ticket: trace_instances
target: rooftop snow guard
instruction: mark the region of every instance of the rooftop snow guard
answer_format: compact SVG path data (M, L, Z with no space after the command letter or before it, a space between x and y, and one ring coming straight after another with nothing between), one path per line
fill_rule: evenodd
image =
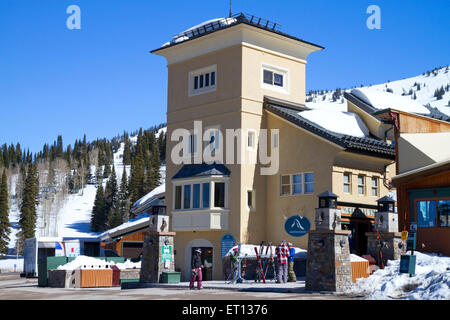
M238 13L226 18L220 18L212 19L190 28L174 36L170 42L166 42L159 48L151 52L153 52L190 40L233 26L242 23L282 35L286 37L312 45L322 49L323 47L303 40L282 32L278 29L282 26L277 23L248 14Z

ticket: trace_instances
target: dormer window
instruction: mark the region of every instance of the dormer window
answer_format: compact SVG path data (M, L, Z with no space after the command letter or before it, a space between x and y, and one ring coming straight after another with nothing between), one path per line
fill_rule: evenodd
M190 97L191 96L217 90L216 89L216 82L217 65L213 65L204 68L189 72L189 79L188 83L189 89L188 91Z

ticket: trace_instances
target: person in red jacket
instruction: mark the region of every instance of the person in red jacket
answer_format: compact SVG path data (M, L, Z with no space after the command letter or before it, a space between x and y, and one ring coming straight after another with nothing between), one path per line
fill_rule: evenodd
M197 287L199 291L202 287L202 272L203 264L201 256L201 249L196 249L192 258L192 273L191 280L189 286L191 290L194 289L194 283L196 279L197 281Z
M286 244L286 241L283 240L280 245L276 247L275 252L277 259L277 283L281 283L281 282L285 283L287 282L288 274L288 264L289 250Z

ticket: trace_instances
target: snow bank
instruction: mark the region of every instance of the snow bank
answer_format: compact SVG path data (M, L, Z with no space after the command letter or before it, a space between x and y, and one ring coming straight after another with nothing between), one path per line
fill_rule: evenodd
M407 274L399 273L399 266L400 260L389 261L385 269L379 269L367 278L363 278L357 279L357 281L347 293L361 294L365 295L367 299L396 299L419 300L450 300L450 258L439 256L432 254L423 254L419 252L414 252L417 257L416 273L412 278Z
M350 260L351 262L364 261L368 261L368 260L361 257L357 255L353 254L350 255Z
M141 261L137 262L132 262L129 260L127 260L123 263L118 263L114 264L121 270L128 269L140 269L141 267Z
M66 270L87 269L104 269L111 268L112 265L114 265L114 262L109 262L91 257L81 255L77 257L72 261L64 265L58 266L57 270Z
M22 257L18 258L14 256L0 256L0 272L14 272L14 266L16 266L15 272L23 272L24 259Z
M247 256L249 258L256 258L255 247L257 248L258 252L260 252L260 246L258 245L247 244L245 245L241 245L241 248L239 257L243 257ZM295 258L302 258L306 259L307 250L302 249L297 247L294 247L295 251ZM263 258L268 258L270 255L270 247L268 250L266 256L266 252L267 246L264 246L263 253L261 256ZM231 256L234 249L238 247L237 245L235 246L229 250L225 256ZM272 246L272 252L275 257L275 252L276 246Z
M113 261L104 261L104 260L86 256L79 256L72 261L64 265L59 266L57 269L60 270L65 270L88 269L109 269L113 266L117 266L120 270L131 269L141 269L141 262L132 262L128 259L121 263L116 263Z
M360 119L358 115L348 112L344 112L337 110L333 110L329 108L327 109L318 109L299 112L298 114L308 120L315 123L324 128L333 132L349 135L357 137L365 137L369 136L369 131L364 122Z
M365 102L371 105L375 108L380 110L389 108L394 109L401 111L422 114L429 114L430 112L428 109L416 101L408 97L397 95L389 92L385 92L370 88L362 88L352 89L350 92Z

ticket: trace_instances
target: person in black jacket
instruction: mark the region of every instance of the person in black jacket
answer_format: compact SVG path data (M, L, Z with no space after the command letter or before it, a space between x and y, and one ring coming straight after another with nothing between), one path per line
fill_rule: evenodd
M192 262L191 265L192 269L192 273L191 280L189 285L190 289L193 289L195 280L197 280L197 288L200 290L202 286L202 268L204 267L202 262L201 255L201 249L196 249L192 258Z

